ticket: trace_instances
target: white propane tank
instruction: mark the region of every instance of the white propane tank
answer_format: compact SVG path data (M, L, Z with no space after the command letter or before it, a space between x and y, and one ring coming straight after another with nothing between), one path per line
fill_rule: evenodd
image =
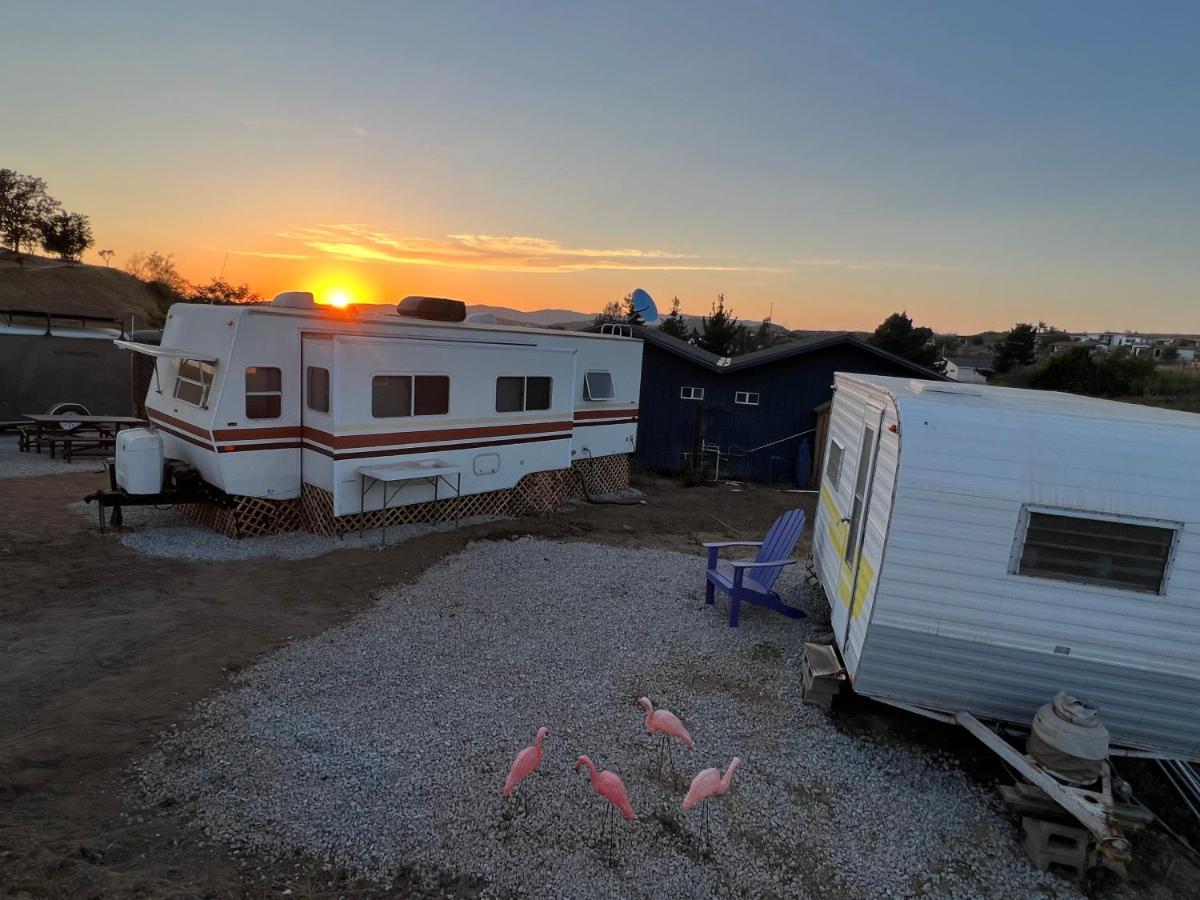
M116 478L118 486L130 494L156 494L161 492L164 463L164 449L162 437L157 431L149 428L130 428L118 432L116 439Z

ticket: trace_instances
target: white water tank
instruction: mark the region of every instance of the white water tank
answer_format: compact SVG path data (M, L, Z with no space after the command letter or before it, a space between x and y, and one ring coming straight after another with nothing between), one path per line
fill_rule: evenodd
M164 463L164 450L162 436L151 428L130 428L118 432L116 439L116 478L118 486L130 494L156 494L161 492Z

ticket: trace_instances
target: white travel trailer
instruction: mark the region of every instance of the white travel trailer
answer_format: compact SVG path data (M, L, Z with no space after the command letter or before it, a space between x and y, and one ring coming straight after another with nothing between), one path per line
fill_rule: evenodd
M1029 725L1037 708L1061 690L1096 704L1116 748L1170 758L1200 759L1200 416L1050 392L879 377L837 374L813 545L816 572L831 605L836 644L856 692L897 705Z
M314 304L309 294L284 294L266 306L175 305L168 315L160 347L120 342L123 347L156 358L156 372L146 400L147 415L162 438L165 459L183 461L209 485L232 497L289 502L316 488L335 518L435 499L512 489L529 473L566 470L634 452L642 344L628 338L463 321L460 302L411 297L397 307L360 307L344 310Z

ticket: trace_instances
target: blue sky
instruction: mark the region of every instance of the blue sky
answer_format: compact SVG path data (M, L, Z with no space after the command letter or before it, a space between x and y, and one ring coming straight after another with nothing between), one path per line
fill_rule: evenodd
M221 270L266 292L314 284L390 300L408 293L449 293L480 302L592 309L638 285L701 313L719 291L747 318L768 312L791 327L869 328L898 307L939 329L968 331L1044 318L1068 327L1200 330L1197 247L1200 233L1200 5L1079 3L681 4L243 4L113 4L9 9L0 38L1 165L44 176L63 203L92 215L100 248L173 252L187 276L202 280Z

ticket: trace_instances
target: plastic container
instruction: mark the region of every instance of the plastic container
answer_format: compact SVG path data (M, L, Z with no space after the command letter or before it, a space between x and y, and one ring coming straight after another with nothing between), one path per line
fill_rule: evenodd
M162 436L155 430L148 428L133 428L120 431L116 437L116 478L118 487L130 494L144 495L161 493L163 480L164 450Z

